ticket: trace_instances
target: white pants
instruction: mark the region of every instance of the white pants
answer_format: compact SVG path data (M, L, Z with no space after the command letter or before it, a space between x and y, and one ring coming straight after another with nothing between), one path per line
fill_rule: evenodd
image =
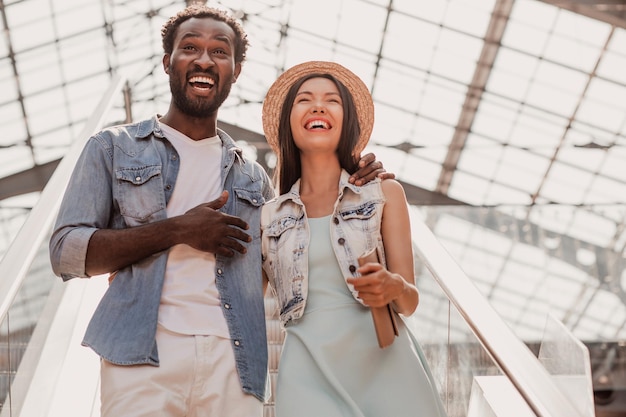
M101 417L198 417L217 416L240 417L263 417L263 403L253 396L246 394L242 391L235 365L234 356L230 340L214 336L191 336L172 333L159 326L156 337L159 355L160 366L144 365L124 366L114 365L102 359L101 364Z

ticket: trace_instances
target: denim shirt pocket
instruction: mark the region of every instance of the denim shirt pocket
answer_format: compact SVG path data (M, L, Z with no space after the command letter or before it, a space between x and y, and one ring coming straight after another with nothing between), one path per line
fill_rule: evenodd
M125 218L129 226L146 223L154 213L161 211L166 207L163 184L162 169L160 165L150 165L146 166L121 168L117 169L115 173L117 181L114 198L116 199L119 206L121 215Z
M265 202L265 199L260 191L238 188L234 188L233 191L237 198L237 206L235 212L241 217L249 221L256 217L260 216L260 210ZM260 238L260 228L256 227L252 227L250 232L255 240Z
M345 223L350 229L355 231L372 232L376 230L377 226L377 219L375 215L377 207L376 201L369 201L355 206L347 207L342 207L339 212L339 215Z
M267 267L270 271L269 275L271 284L276 292L279 303L281 316L285 315L298 306L303 300L303 285L306 272L301 269L306 265L306 259L300 259L301 256L305 256L303 252L298 250L286 250L285 247L297 247L298 224L303 221L304 215L298 216L291 214L286 214L272 221L263 231L264 237L267 241Z

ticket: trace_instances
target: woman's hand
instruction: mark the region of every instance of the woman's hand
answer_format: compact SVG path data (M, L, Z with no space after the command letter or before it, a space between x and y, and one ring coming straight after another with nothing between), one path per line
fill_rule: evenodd
M410 285L398 274L390 272L379 263L367 263L357 269L361 276L348 278L347 282L352 285L358 293L358 297L362 300L364 304L370 307L382 307L401 298L403 294L409 290Z

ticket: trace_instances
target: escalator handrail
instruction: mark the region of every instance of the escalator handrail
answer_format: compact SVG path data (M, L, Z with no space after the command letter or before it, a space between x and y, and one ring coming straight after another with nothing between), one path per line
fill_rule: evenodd
M62 200L64 192L78 158L88 138L101 128L115 98L121 90L125 80L122 76L114 75L108 88L78 137L72 144L60 162L44 188L40 197L28 216L0 262L0 323L3 322L24 280L36 254L45 239L49 234Z
M448 298L455 306L476 337L500 369L510 380L537 416L542 417L583 417L580 412L557 386L547 371L528 347L513 332L443 246L422 219L412 219L413 242L420 257Z

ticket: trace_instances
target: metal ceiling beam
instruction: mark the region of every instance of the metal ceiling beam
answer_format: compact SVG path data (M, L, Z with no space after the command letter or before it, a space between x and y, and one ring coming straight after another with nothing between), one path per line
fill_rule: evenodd
M626 29L626 0L538 0L545 3L597 20L605 22L614 26Z
M515 0L498 0L495 4L485 36L482 50L472 80L469 84L464 104L445 158L435 191L446 196L456 170L469 133L471 129L479 105L499 49L502 37L504 32Z
M26 170L15 174L0 178L0 201L8 198L33 192L42 191L58 164L60 160L55 160L44 164L35 166Z

